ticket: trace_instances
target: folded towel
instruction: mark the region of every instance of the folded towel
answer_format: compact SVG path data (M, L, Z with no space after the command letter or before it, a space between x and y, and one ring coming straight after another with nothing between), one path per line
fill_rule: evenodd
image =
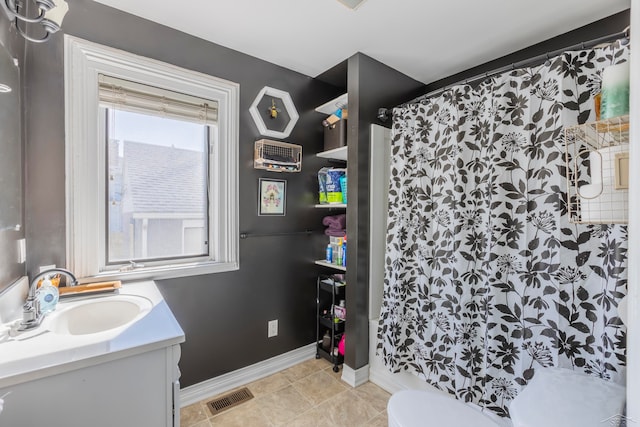
M326 216L323 219L323 224L331 229L338 230L342 230L346 228L346 214L338 214L340 215Z
M345 237L346 235L346 230L344 229L340 229L326 228L324 234L328 236L339 237Z

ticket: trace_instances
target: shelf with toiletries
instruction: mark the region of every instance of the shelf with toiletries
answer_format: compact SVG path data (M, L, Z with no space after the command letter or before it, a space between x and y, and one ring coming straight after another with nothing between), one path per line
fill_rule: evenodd
M623 224L628 223L629 129L629 115L622 115L565 128L565 145L567 164L569 218L572 223L608 224L617 223Z
M328 243L325 249L325 259L321 260L315 261L316 264L342 271L346 271L347 262L346 258L347 254L347 236L344 227L346 216L342 214L335 216L326 216L323 220L323 224L332 227L334 226L330 224L343 224L338 228L327 228L325 234L329 239Z
M341 271L346 272L346 266L339 265L332 263L328 262L325 260L317 260L313 262L318 265L334 269Z
M336 274L332 275L320 275L317 279L316 310L317 318L316 329L317 333L316 338L316 358L324 358L332 363L334 372L339 372L339 367L344 361L344 337L346 313L345 296L346 281L343 274Z
M348 110L348 95L344 94L331 100L315 109L315 111L328 116L321 122L324 129L324 151L316 154L319 157L343 161L347 161L347 132Z
M318 265L341 271L346 272L347 237L346 230L346 214L340 214L336 215L328 215L323 218L323 225L327 227L324 234L329 237L329 241L325 250L325 259L313 261ZM347 206L346 204L318 204L314 207L321 209L331 209L346 210Z
M336 334L340 334L344 332L344 327L345 323L344 320L340 320L336 321L332 315L328 314L319 317L320 326L329 329L334 328Z
M336 109L345 108L348 104L348 95L349 94L345 93L327 102L316 108L315 107L315 111L321 113L329 115L335 112Z
M343 289L346 284L342 275L337 274L332 276L321 276L319 284L320 288L325 291L334 293L337 295L341 293Z
M314 205L315 208L326 209L345 209L347 208L347 204L345 203L341 203L339 204L318 204Z
M346 221L346 212L342 213L339 211L346 211L347 205L347 180L345 168L322 168L318 173L318 179L319 189L318 196L320 203L315 205L316 208L323 209L338 209L338 212L330 212L330 214L323 217L322 224L326 227L324 233L329 239L328 243L325 250L325 260L316 261L316 264L337 269L341 271L346 271L347 238Z
M346 221L347 199L347 149L348 95L344 94L316 108L317 112L327 115L322 124L324 131L324 151L317 153L316 156L329 161L330 167L324 167L318 171L318 202L313 208L328 211L321 221L325 228L324 233L328 240L325 250L325 259L313 261L315 264L334 271L336 274L319 276L317 280L317 320L316 325L317 335L316 358L325 358L333 364L333 369L336 373L344 360L344 337L346 313L345 286L347 243Z
M333 160L348 161L347 145L320 152L315 155L318 157L325 158Z

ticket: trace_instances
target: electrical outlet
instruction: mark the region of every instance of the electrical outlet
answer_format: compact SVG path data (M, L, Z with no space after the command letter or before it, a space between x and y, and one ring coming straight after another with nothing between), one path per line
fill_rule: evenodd
M268 322L268 338L273 337L278 335L278 320L276 319L277 320L272 320Z
M54 264L50 265L40 266L39 268L39 272L41 272L55 268L56 268L56 265Z

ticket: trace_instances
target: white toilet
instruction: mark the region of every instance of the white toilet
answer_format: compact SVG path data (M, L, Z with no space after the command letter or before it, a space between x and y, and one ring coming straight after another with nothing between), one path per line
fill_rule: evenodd
M567 369L555 368L537 369L534 377L512 402L509 408L514 427L592 427L615 426L623 419L625 396L625 388L619 385ZM502 425L470 406L438 391L406 390L392 394L387 407L389 427L498 427Z

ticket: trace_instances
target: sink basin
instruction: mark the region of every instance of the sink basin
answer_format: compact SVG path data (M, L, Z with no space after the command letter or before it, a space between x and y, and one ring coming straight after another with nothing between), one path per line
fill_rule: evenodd
M71 335L84 335L105 332L124 326L145 315L152 307L151 301L143 297L127 295L118 295L68 303L68 307L62 308L50 315L48 329L55 333Z

